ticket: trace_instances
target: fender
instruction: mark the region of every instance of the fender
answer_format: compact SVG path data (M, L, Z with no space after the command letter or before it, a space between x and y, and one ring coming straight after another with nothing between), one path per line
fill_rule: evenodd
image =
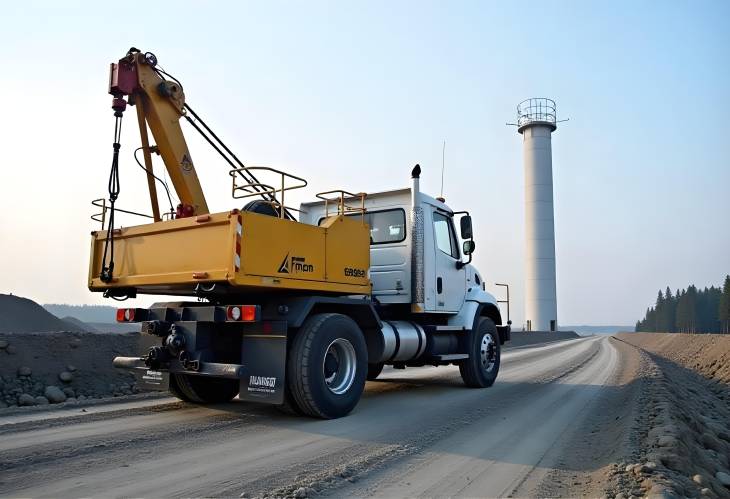
M487 316L493 319L496 325L501 325L502 321L497 302L495 297L491 294L483 290L479 286L475 286L468 289L466 293L465 300L459 312L455 315L450 317L448 321L448 325L453 326L460 326L466 329L471 329L475 326L477 318L483 315Z
M381 328L381 322L371 300L367 297L359 298L324 296L283 296L277 300L272 300L262 308L262 318L266 320L286 320L289 327L298 328L311 313L330 312L342 313L351 316L363 330Z

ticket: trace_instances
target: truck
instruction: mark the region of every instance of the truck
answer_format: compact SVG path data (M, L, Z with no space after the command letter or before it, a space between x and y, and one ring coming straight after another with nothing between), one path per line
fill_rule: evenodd
M492 387L499 373L501 345L510 340L510 321L504 324L496 298L487 292L484 277L471 263L475 247L471 216L420 190L421 166L411 169L410 185L400 189L366 194L338 189L317 193L313 199L296 207L286 204L292 190L306 187L307 180L271 167L244 165L186 101L182 83L160 67L154 54L133 48L111 68L109 86L115 125L108 198L93 201L102 211L91 217L103 226L92 232L88 289L119 301L144 295L171 295L181 300L117 309L117 322L141 324L141 331L155 341L148 351L113 359L114 366L134 372L141 387L168 391L181 400L199 404L224 403L233 399L272 404L289 413L327 419L345 416L358 404L367 380L376 380L386 365L396 368L456 365L466 386L476 388ZM232 196L240 204L226 212L210 212L180 124L186 120L228 162ZM121 122L128 105L136 108L141 145L133 154L147 178L152 215L118 208ZM179 203L174 207L168 183L153 171L153 155L160 156ZM118 213L148 217L146 223L124 227L114 221ZM157 187L161 184L170 204L169 212L161 212Z

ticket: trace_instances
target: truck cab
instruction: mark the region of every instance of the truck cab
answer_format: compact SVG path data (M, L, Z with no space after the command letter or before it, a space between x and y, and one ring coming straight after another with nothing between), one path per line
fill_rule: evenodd
M471 263L471 254L475 249L469 213L465 211L455 211L446 204L444 198L435 198L418 190L418 178L414 178L413 187L367 194L364 200L365 212L355 211L345 216L361 219L368 225L370 234L370 264L369 275L372 287L371 297L382 309L410 307L410 313L441 315L450 323L460 323L459 313L473 308L473 303L490 304L498 312L496 299L486 289L483 277ZM300 207L300 222L320 226L330 213L326 201L302 203Z

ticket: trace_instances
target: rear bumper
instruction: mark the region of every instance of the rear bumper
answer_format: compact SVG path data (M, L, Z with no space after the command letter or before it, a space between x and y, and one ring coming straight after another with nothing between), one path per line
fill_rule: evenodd
M172 359L169 363L169 367L163 370L171 373L186 374L230 378L234 379L241 378L245 375L246 369L244 365L207 362L199 363L199 370L193 370L185 369L180 361ZM149 370L150 368L145 363L144 359L137 357L114 357L113 364L114 367L135 370Z

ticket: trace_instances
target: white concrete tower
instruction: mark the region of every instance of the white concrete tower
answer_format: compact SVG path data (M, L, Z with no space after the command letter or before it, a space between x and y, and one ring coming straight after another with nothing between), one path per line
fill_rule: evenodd
M557 331L556 273L551 142L551 135L557 128L555 101L545 98L531 98L520 103L517 108L518 114L518 132L522 135L525 179L525 224L526 228L525 281L525 326L527 330L540 331Z

